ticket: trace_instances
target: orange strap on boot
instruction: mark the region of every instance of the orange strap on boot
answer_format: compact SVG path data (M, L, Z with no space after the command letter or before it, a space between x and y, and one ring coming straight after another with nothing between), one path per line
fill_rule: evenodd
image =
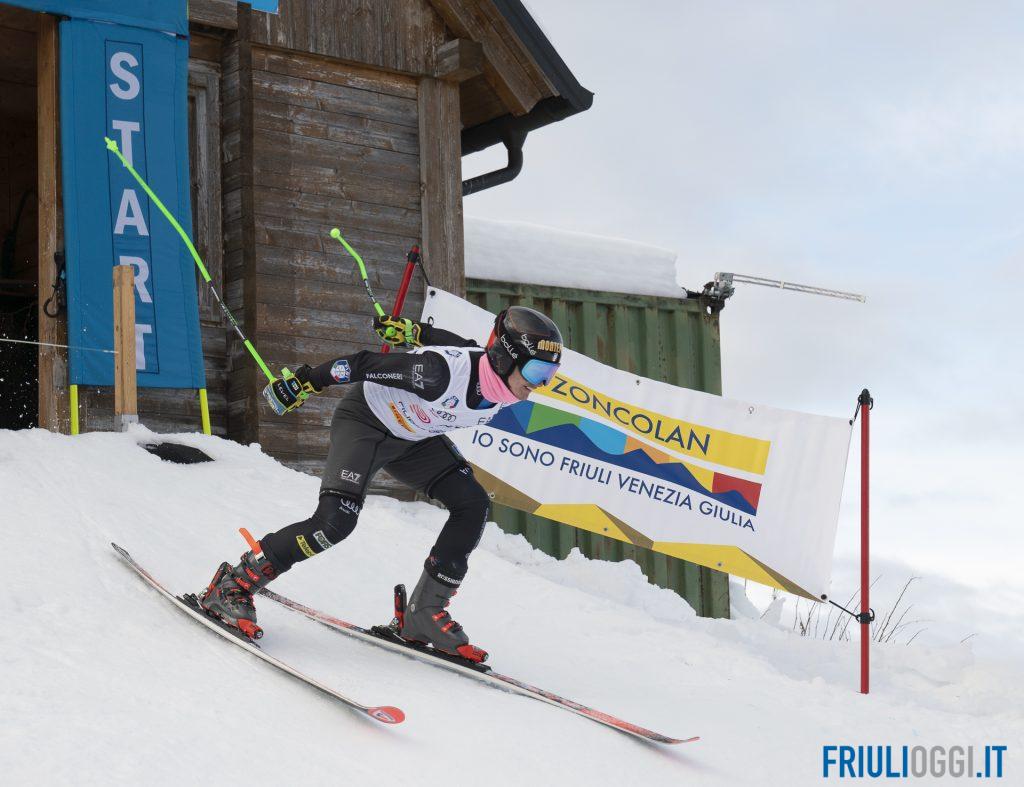
M252 537L249 531L245 527L239 528L239 532L247 543L253 553L257 556L262 555L262 548L259 542Z

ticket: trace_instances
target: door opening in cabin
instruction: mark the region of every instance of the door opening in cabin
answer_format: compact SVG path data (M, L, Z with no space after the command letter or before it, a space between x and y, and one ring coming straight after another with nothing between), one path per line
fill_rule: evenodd
M37 43L39 14L0 3L0 429L32 428L38 424L38 346L14 342L38 342L38 284L37 109Z

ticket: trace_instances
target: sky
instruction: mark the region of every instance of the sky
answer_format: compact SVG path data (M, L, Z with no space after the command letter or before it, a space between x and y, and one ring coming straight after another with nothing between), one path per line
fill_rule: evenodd
M466 216L521 221L654 244L677 252L679 280L697 290L718 271L745 273L864 293L866 305L740 284L721 316L724 394L730 397L827 415L851 415L862 387L872 391L872 553L883 564L922 575L955 579L987 593L1023 589L1024 532L1015 498L1024 432L1023 328L1017 311L1024 288L1024 79L1024 4L927 2L696 2L645 0L629 6L605 0L529 0L528 7L580 82L595 93L593 109L528 136L523 173L509 184L466 198ZM835 552L844 561L856 555L859 536L859 440L854 436ZM464 159L464 178L505 165L501 146Z

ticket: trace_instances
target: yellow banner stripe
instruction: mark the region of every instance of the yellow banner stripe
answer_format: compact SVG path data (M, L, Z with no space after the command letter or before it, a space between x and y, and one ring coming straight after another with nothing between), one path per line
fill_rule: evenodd
M769 441L705 427L641 408L631 403L619 401L558 373L549 386L537 389L535 393L556 401L570 404L583 409L603 421L654 441L677 453L703 459L718 465L764 475L771 445Z

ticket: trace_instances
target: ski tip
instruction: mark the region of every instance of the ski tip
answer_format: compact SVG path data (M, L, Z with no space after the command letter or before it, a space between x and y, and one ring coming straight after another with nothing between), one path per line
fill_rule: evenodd
M383 723L392 724L397 724L405 721L405 714L401 709L391 706L382 706L378 707L372 707L367 709L367 713L373 718Z

